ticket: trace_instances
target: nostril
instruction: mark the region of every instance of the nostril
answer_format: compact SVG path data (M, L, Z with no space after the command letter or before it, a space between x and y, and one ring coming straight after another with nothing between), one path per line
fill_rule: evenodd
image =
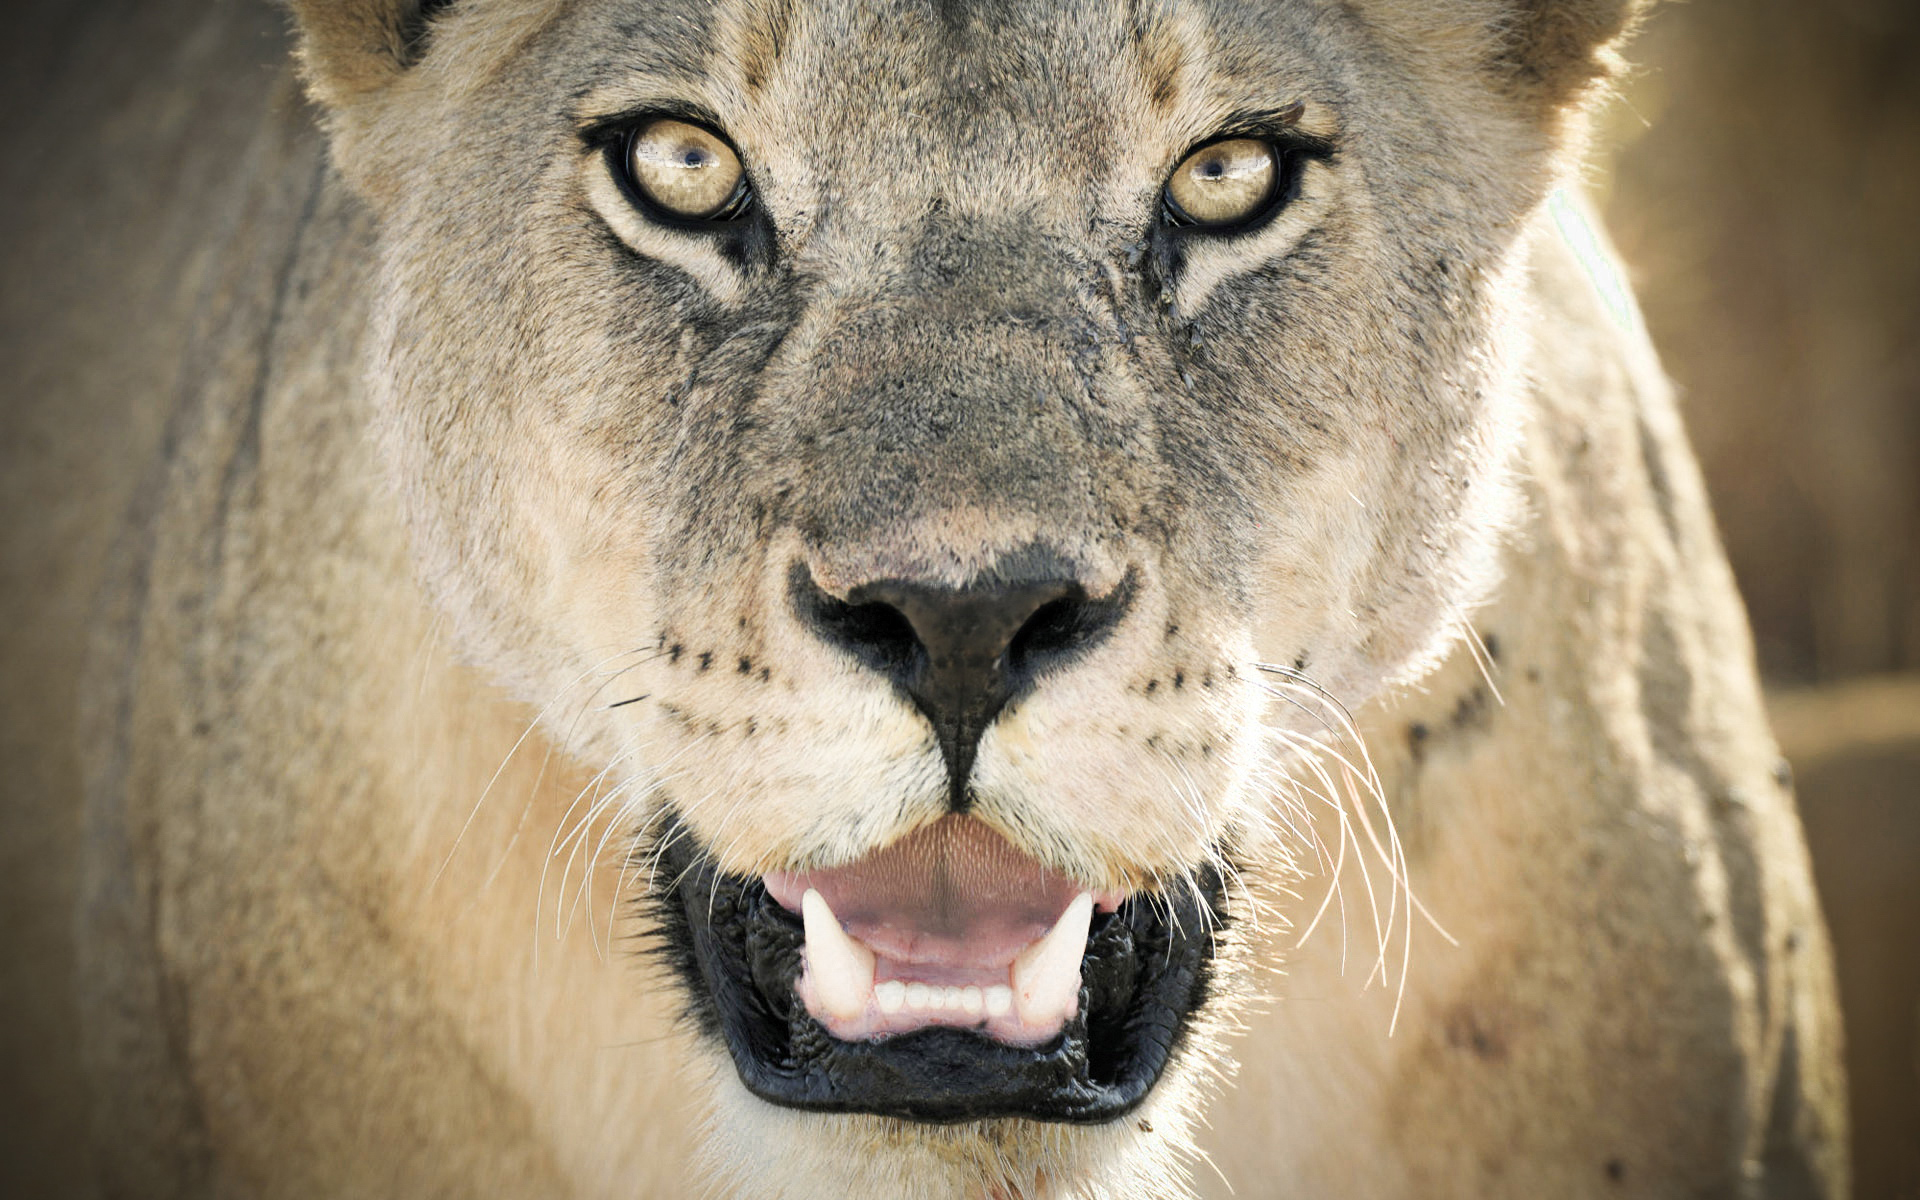
M1051 601L1038 609L1015 634L1007 649L1008 668L1015 673L1031 672L1056 656L1069 653L1099 635L1117 616L1117 606L1091 603L1076 588L1076 594Z
M927 653L907 616L890 604L873 600L854 604L821 590L803 564L794 566L791 583L795 608L804 623L830 644L850 652L865 665L894 679L915 674Z
M1107 595L1093 600L1064 564L1047 563L1054 570L990 575L965 588L889 578L866 583L837 598L821 589L803 563L793 567L791 587L795 612L822 640L849 653L890 680L912 700L930 722L947 761L953 804L958 810L968 804L967 782L976 745L1003 708L1045 671L1082 653L1116 625L1130 604L1134 580L1131 572Z
M876 668L890 672L911 669L925 652L910 623L900 611L884 603L842 604L822 615L829 633L837 640Z

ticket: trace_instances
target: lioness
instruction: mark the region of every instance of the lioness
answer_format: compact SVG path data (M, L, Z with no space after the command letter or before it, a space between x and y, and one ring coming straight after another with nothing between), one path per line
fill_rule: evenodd
M1589 105L1637 13L1630 0L661 0L294 0L300 70L327 131L324 161L299 111L268 112L246 143L191 344L159 377L186 397L135 500L96 626L81 729L88 829L78 953L102 1175L115 1195L1095 1198L1186 1196L1841 1196L1847 1172L1830 964L1788 789L1756 698L1747 634L1672 404L1620 279L1568 185Z

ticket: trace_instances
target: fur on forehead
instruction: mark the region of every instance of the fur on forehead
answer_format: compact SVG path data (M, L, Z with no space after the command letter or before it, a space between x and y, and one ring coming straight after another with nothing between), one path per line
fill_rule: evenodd
M1439 6L1418 0L1312 0L1254 5L1168 0L1118 0L1105 6L1054 0L904 0L880 5L774 0L652 3L639 13L630 5L563 3L559 0L287 0L300 34L299 59L312 96L327 111L335 135L365 136L411 80L447 96L469 96L490 81L535 37L556 21L594 30L597 45L617 47L623 61L601 67L698 78L720 68L743 99L774 84L784 59L807 55L807 29L829 29L836 36L815 48L846 79L846 53L857 46L937 56L935 65L984 67L1002 83L1026 79L1051 82L1043 34L1074 36L1080 50L1112 52L1117 70L1130 60L1146 84L1139 94L1154 105L1171 102L1192 82L1193 68L1213 39L1258 33L1257 44L1282 47L1356 16L1411 57L1439 60L1465 73L1480 70L1502 91L1542 107L1561 107L1618 67L1612 47L1628 33L1652 0L1471 0ZM955 55L991 39L999 59ZM897 88L903 73L883 80Z
M1560 119L1618 67L1611 46L1628 32L1648 0L1480 0L1442 6L1400 0L1312 1L1250 5L1178 0L1116 0L1112 3L910 0L881 4L774 0L628 5L529 0L288 0L300 31L300 64L333 143L335 162L358 191L377 202L402 190L436 110L452 121L489 89L541 103L552 117L567 117L589 95L600 108L616 93L705 97L770 171L808 165L791 127L756 129L754 112L816 121L819 134L887 127L896 147L927 163L993 162L991 177L959 171L951 204L1044 196L1047 168L1077 141L1114 163L1117 176L1163 171L1166 154L1208 134L1222 118L1282 84L1305 92L1332 83L1324 64L1350 61L1332 50L1361 35L1392 51L1427 92L1457 97L1451 108L1467 124L1487 120L1488 96L1510 100L1501 116L1557 134L1575 127ZM1113 63L1108 76L1064 77L1050 65L1063 61ZM1129 192L1153 186L1116 177L1104 186ZM845 91L842 103L823 102L823 86ZM1507 150L1525 149L1503 130Z

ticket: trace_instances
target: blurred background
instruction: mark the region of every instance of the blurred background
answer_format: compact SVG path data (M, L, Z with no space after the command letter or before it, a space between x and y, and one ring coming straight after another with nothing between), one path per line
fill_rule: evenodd
M1673 0L1661 6L1629 54L1638 68L1602 121L1592 184L1635 282L1707 477L1724 540L1749 610L1777 731L1794 769L1815 872L1832 931L1848 1028L1858 1198L1920 1200L1920 3L1904 0Z

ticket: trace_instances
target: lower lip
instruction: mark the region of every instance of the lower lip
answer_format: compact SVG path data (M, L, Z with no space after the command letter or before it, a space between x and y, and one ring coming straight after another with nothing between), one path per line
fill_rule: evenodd
M1056 1038L1037 1046L1006 1045L967 1028L939 1025L866 1042L834 1039L794 995L802 942L798 920L771 898L758 880L722 878L705 858L685 849L685 837L669 845L664 877L678 881L656 910L668 935L668 957L686 974L699 1024L725 1041L744 1086L767 1102L810 1111L863 1112L937 1124L1005 1116L1068 1123L1101 1123L1123 1116L1144 1100L1187 1034L1190 1015L1205 1002L1215 967L1212 934L1183 932L1219 929L1225 917L1219 878L1210 874L1199 892L1171 900L1170 919L1157 919L1145 899L1130 901L1096 921L1084 962L1079 1012Z

